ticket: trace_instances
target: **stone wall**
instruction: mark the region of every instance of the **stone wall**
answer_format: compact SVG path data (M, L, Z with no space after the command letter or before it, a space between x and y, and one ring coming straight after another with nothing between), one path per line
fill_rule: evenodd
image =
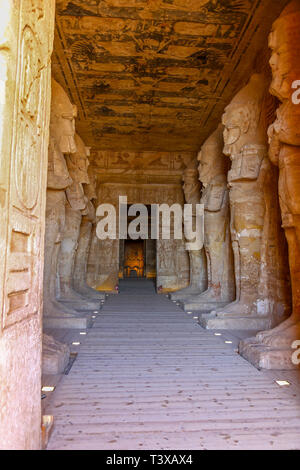
M39 449L41 445L41 332L45 213L50 104L50 57L52 49L54 25L54 0L23 0L17 3L10 0L4 0L0 2L1 19L0 46L1 76L0 139L0 214L1 218L0 233L0 277L1 281L0 298L1 307L0 330L0 448L5 449Z

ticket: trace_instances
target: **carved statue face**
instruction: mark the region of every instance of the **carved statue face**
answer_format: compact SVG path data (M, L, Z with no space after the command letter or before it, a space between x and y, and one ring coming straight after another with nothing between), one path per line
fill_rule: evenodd
M197 179L197 175L196 171L193 173L188 173L187 170L184 174L183 180L184 182L183 187L184 193L186 196L186 200L188 200L188 197L199 184Z
M249 128L249 119L246 112L245 113L246 109L233 105L229 105L226 109L224 114L222 118L222 122L224 126L223 134L224 142L224 146L223 153L228 156L231 156L240 152L241 142L243 134L246 134Z
M300 119L300 108L298 104L293 102L292 95L296 89L292 87L294 81L299 81L300 73L300 63L299 59L300 53L300 0L294 0L289 3L280 16L273 24L272 31L269 37L269 45L272 50L272 55L270 60L270 64L272 69L272 81L270 87L270 93L276 96L283 104L277 110L277 115L276 120L270 128L268 133L270 146L269 153L271 159L273 163L278 163L278 158L280 150L280 142L292 145L300 145L299 125ZM295 88L299 89L298 84Z
M214 178L216 176L224 173L224 157L221 150L217 145L209 144L204 144L200 153L201 157L199 163L198 172L199 170L199 178L205 188Z
M270 88L271 93L276 96L281 100L289 97L291 93L291 81L290 77L291 73L290 66L290 53L285 42L280 44L280 36L278 31L276 28L269 34L269 46L272 50L272 54L269 63L271 67L272 71L272 80Z
M205 188L209 183L211 179L212 175L211 166L212 168L212 162L215 158L212 158L212 154L211 150L213 150L213 147L204 144L201 151L198 155L199 166L198 167L199 174L199 178Z
M96 176L90 171L88 171L88 174L90 183L88 184L84 184L84 190L85 194L90 201L97 198L96 191Z
M222 151L223 147L223 126L219 125L217 129L209 137L202 146L201 150L198 154L198 158L199 164L198 168L199 174L199 178L203 186L207 187L214 178L219 175L225 174L227 171L227 160L224 156Z
M90 183L89 179L88 172L89 161L87 157L88 153L88 148L84 144L84 143L77 133L75 136L75 143L77 150L76 152L68 155L67 158L67 163L70 174L74 182L81 183L89 184Z
M54 138L50 138L48 154L48 176L47 187L53 189L64 189L72 184L72 180L69 174L65 158L58 147L58 146Z
M56 81L52 79L52 92L51 107L50 130L50 134L56 141L59 148L62 153L74 153L76 150L76 144L74 139L75 135L75 118L77 115L77 107L71 103L67 95L61 86Z

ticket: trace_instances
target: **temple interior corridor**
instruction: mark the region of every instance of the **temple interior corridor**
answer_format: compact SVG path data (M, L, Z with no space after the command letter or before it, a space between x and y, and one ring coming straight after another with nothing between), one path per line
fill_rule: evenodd
M105 449L109 450L300 449L300 0L0 0L0 450Z
M68 375L64 375L45 408L44 412L55 416L56 425L49 443L48 449L214 449L298 449L300 437L300 409L298 372L260 372L236 353L238 336L242 336L244 332L219 332L222 336L203 330L192 315L185 314L177 305L164 296L157 295L152 281L141 279L127 279L120 282L120 292L118 296L110 296L86 336L77 336L82 343L78 348L78 355ZM279 387L274 381L283 377L290 380L293 385L289 387Z

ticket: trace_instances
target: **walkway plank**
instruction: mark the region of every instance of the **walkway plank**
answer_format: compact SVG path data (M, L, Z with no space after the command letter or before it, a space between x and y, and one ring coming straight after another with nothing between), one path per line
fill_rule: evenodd
M300 449L300 407L299 398L292 389L279 387L271 376L257 370L239 356L232 346L225 344L224 339L200 328L192 316L186 314L166 297L156 295L151 281L130 280L121 282L120 294L110 296L95 323L80 347L78 356L69 374L63 378L49 401L45 412L55 416L55 428L47 449L103 449L107 450L144 449Z

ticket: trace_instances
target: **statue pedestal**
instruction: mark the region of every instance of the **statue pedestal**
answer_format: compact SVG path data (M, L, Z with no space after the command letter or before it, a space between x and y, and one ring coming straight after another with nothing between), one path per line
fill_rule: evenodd
M219 330L254 330L256 331L269 329L273 326L271 318L265 317L267 318L254 316L244 317L225 317L227 316L220 317L216 314L208 313L210 314L204 314L199 317L199 323L202 327L206 329Z
M239 347L239 354L252 364L259 369L280 370L286 370L299 369L299 365L294 365L292 362L292 355L295 350L289 349L274 349L274 347L269 347L263 344L256 338L252 337L253 338L248 338L240 342Z
M70 352L69 348L66 344L58 342L51 336L43 334L43 340L42 363L42 373L46 375L55 375L62 374L66 368L69 362Z
M186 301L182 302L184 311L190 311L199 313L203 314L204 313L208 313L218 308L224 307L228 305L228 301L226 302L218 302L214 301L210 302L192 302L192 299L187 299Z
M201 287L197 287L199 286L195 287L188 287L185 289L181 290L177 292L171 293L169 296L171 300L182 301L187 300L192 296L199 295L202 293L203 289L201 291Z
M92 313L86 315L70 317L60 316L62 317L44 317L43 324L45 328L61 328L68 329L66 328L75 329L86 329L91 327L93 322Z

